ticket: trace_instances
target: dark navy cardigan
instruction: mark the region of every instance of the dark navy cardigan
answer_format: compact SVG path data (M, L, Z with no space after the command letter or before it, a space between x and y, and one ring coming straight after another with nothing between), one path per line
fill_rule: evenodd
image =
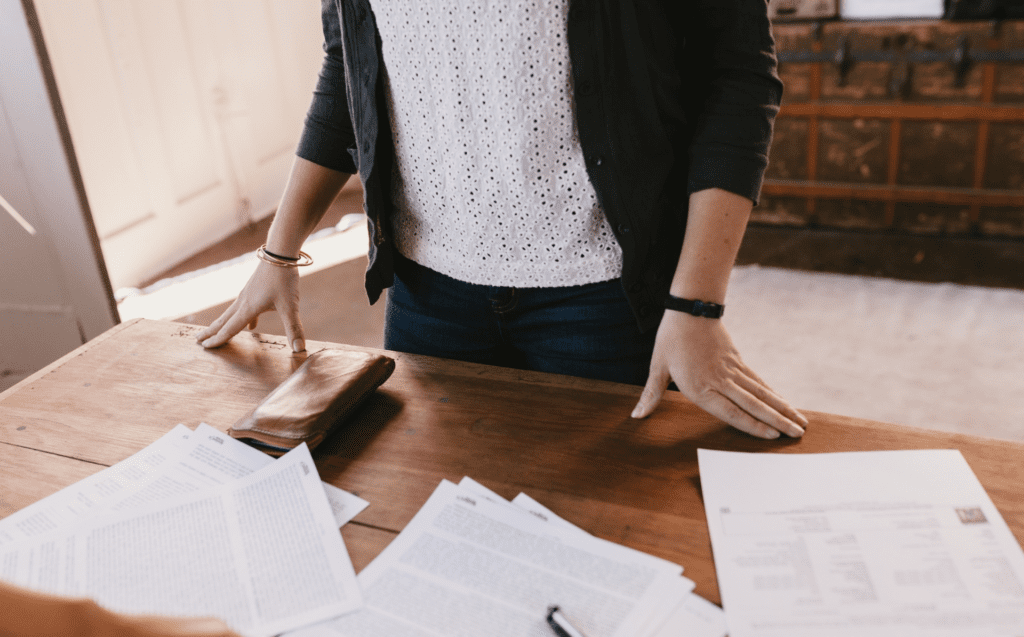
M717 187L757 201L782 91L765 0L571 0L567 35L572 67L577 125L589 177L623 252L622 284L641 329L655 329L662 315L661 301L666 294L680 254L690 192ZM365 286L372 304L392 282L391 181L394 151L386 102L380 38L369 0L322 0L325 59L297 153L302 158L338 171L360 174L371 239Z

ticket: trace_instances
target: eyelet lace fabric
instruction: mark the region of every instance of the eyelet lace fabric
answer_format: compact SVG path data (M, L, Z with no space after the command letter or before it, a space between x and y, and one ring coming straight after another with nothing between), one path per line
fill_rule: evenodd
M621 273L622 255L587 175L574 118L570 63L566 36L568 0L463 1L458 3L415 0L370 0L382 41L396 162L392 197L396 207L392 227L398 251L415 262L462 281L493 286L536 287L571 286L617 278Z

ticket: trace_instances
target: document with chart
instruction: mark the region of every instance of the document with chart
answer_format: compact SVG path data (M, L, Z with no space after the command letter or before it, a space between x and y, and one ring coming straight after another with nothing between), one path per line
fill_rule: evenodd
M814 635L900 637L945 635L961 637L1024 636L1024 556L1018 543L959 450L923 450L810 454L755 454L698 450L703 495L723 604L732 637L798 637Z

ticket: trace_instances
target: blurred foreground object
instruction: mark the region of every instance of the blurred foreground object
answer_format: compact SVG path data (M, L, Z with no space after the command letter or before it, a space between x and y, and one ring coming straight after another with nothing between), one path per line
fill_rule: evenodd
M239 637L221 621L213 618L182 618L122 615L105 610L91 600L83 598L64 598L28 590L0 581L0 608L5 609L0 616L0 634L22 637L46 637L57 635L64 637L88 636L93 637L115 636L124 637Z

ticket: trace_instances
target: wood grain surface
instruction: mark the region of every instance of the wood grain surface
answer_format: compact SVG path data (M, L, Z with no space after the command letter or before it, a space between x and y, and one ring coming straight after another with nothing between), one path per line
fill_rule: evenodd
M5 444L0 444L0 518L5 517L80 480L84 479L105 468L105 466L21 447Z
M570 521L599 536L678 562L697 583L696 592L717 603L719 598L700 489L696 450L702 448L753 452L808 453L866 450L960 448L1019 540L1024 540L1024 444L914 429L810 411L808 432L801 440L760 441L723 425L673 392L646 421L629 418L641 388L390 352L398 364L395 373L342 430L326 440L314 454L322 479L366 498L372 504L342 531L357 570L369 563L410 520L440 481L470 475L509 499L523 490ZM178 422L193 427L202 421L225 431L290 374L307 356L291 354L283 338L243 333L218 350L206 351L193 340L198 326L141 320L123 324L0 395L0 463L4 488L0 501L0 515L6 515L150 444ZM309 341L308 352L347 346Z

